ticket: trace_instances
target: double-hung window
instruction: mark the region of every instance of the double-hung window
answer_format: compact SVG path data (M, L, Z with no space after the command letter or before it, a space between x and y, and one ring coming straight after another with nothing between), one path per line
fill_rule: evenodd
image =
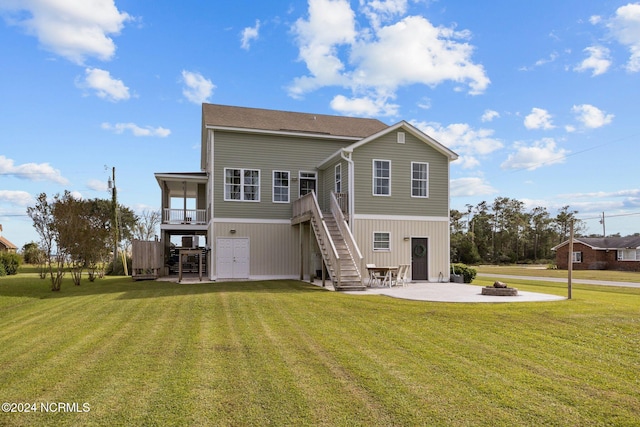
M337 193L341 193L342 191L342 181L341 164L337 164L335 167L334 171L335 181L335 192Z
M252 169L241 169L225 168L224 199L226 201L260 201L260 171Z
M387 160L373 160L373 194L383 196L391 196L391 162Z
M412 176L411 183L411 193L412 197L427 198L428 196L428 163L412 162L411 165Z
M289 171L273 171L273 203L288 203L290 195L290 186Z
M572 254L572 263L581 263L582 261L582 252L578 251L574 251Z
M390 251L390 233L386 232L374 232L373 237L373 251Z

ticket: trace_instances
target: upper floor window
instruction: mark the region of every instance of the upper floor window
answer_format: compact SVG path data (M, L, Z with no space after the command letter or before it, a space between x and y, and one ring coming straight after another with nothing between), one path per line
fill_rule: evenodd
M273 171L273 202L280 203L288 203L290 194L290 176L289 171Z
M411 191L412 197L428 198L428 163L412 162L411 165L412 174L411 185Z
M226 201L260 201L260 171L252 169L239 169L225 168L224 199Z
M373 194L375 195L390 196L391 194L390 187L391 189L391 162L387 160L373 160Z
M342 191L342 179L341 168L341 164L337 164L335 167L335 192L337 193L341 193Z

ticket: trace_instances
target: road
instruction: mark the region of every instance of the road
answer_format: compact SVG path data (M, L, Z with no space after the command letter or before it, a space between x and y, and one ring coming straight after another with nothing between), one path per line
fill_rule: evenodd
M531 280L553 282L566 283L568 278L556 278L548 277L528 276L508 275L481 273L477 273L477 277L489 277L505 279L514 279ZM614 286L625 287L640 288L640 283L631 282L604 281L572 278L572 284L586 284L595 285Z

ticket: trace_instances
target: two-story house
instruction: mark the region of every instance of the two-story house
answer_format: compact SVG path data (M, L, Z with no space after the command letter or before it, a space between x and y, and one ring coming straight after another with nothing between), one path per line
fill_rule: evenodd
M183 262L181 257L170 257L172 238L181 237L174 252L181 248L197 258L201 252L207 276L213 280L242 279L300 278L326 273L337 289L360 287L367 276L365 264L387 265L410 264L410 278L415 281L447 280L449 276L449 178L450 162L458 158L455 153L405 121L389 126L378 120L207 104L202 105L201 173L157 173L156 178L162 190L163 219L161 229L167 263Z

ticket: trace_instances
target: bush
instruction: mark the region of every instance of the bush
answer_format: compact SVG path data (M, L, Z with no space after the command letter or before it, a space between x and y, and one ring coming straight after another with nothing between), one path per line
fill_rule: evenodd
M3 263L0 263L0 277L6 276L6 271Z
M458 275L462 275L464 283L472 283L476 276L477 272L476 268L469 267L465 264L460 263L452 264L451 273Z
M0 262L4 267L5 271L7 275L13 275L17 274L18 269L22 262L22 258L19 254L4 252L0 254Z

